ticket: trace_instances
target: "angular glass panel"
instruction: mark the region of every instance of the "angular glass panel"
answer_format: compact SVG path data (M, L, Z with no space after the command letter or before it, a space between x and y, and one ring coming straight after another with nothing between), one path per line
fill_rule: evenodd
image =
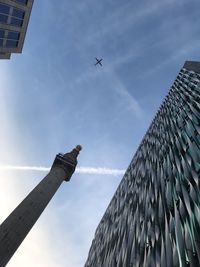
M19 32L9 31L8 34L7 39L10 39L18 41L19 39L20 33Z
M10 8L9 6L5 5L0 3L0 13L7 14L9 14Z
M200 86L190 89L192 80L200 85L200 62L192 63L199 73L182 69L169 94L163 103L138 149L126 173L98 227L89 254L85 267L121 266L188 266L193 267L200 266L200 254L199 250L200 230L199 224L200 218L199 178L200 170L200 110L199 106L200 98Z
M11 23L10 24L21 27L23 23L23 20L12 17L11 19Z
M0 14L0 23L7 23L8 19L8 17L9 16L5 15Z
M12 47L13 48L18 46L18 41L8 40L6 42L6 47Z
M24 16L25 12L22 10L14 8L13 11L12 16L22 19L24 18Z

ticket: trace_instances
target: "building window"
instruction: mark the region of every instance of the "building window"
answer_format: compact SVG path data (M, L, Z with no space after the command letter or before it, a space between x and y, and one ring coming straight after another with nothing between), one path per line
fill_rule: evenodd
M21 27L23 23L23 20L18 19L14 17L11 17L11 21L10 24Z
M5 35L5 30L1 29L0 30L0 47L15 48L18 46L18 42L20 37L20 33L19 32L11 31L6 31L7 33L7 35ZM4 41L5 39L5 43ZM6 36L8 37L5 37Z
M17 40L18 42L20 34L19 32L9 31L8 34L7 39Z
M21 27L22 26L25 13L23 10L19 9L13 8L12 16L11 17L11 22L9 22L13 25Z
M8 16L10 9L11 8L7 5L0 3L0 13L5 14L7 14Z
M7 39L6 42L5 47L16 48L18 46L18 42L20 37L20 33L18 32L12 31L8 31Z
M5 47L10 48L16 48L18 45L18 41L13 40L9 40L7 39Z
M21 4L26 5L28 1L26 0L15 0L16 2Z
M24 19L25 12L23 10L14 8L13 11L12 16L20 19Z
M0 38L0 47L3 47L3 39Z
M3 47L3 40L5 32L4 30L0 29L0 47Z
M1 29L0 30L0 38L4 38L5 30Z
M0 23L7 23L8 19L8 16L6 15L0 14Z
M10 7L4 4L1 4L0 2L0 23L7 23L10 10Z
M13 7L12 12L12 14L10 14L10 6L12 9L12 6L4 5L5 4L0 4L0 23L3 23L10 24L15 26L20 27L23 25L23 21L25 14L25 12L23 10L19 9ZM9 23L8 22L9 20Z

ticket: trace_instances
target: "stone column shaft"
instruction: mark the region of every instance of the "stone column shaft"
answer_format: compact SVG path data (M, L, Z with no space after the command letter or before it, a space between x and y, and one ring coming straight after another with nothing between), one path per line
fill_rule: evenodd
M63 156L58 154L49 173L29 194L17 207L7 218L0 226L0 267L4 267L10 259L22 242L37 220L53 196L60 186L63 181L68 181L73 173L75 169L77 163L76 158L78 154L74 149L71 153L68 153Z

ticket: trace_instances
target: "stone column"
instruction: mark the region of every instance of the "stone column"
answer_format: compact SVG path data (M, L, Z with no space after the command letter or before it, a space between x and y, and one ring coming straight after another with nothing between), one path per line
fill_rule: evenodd
M81 149L79 145L69 153L64 154L58 154L55 159L51 169L49 173L29 194L18 206L7 218L0 226L0 267L4 267L8 262L11 258L39 217L51 199L63 181L69 181L72 175L75 170L77 163L77 157Z

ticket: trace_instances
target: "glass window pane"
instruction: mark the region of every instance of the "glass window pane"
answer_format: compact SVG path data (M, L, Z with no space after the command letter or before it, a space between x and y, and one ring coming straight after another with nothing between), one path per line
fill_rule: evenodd
M21 4L25 4L26 5L27 4L27 0L17 0L15 1Z
M13 11L12 17L13 16L21 19L25 18L24 17L25 12L22 10L14 8Z
M8 34L7 39L18 40L19 40L20 33L19 32L9 31Z
M0 47L3 47L3 39L0 39Z
M0 22L3 23L7 23L8 17L9 16L5 15L0 14Z
M6 42L6 47L13 47L13 48L18 46L18 41L8 40Z
M11 24L16 26L20 26L21 27L23 23L23 20L22 20L12 17L11 20Z
M3 38L5 33L5 31L1 29L0 30L0 38Z
M10 7L6 5L0 3L0 13L7 14L9 14Z

